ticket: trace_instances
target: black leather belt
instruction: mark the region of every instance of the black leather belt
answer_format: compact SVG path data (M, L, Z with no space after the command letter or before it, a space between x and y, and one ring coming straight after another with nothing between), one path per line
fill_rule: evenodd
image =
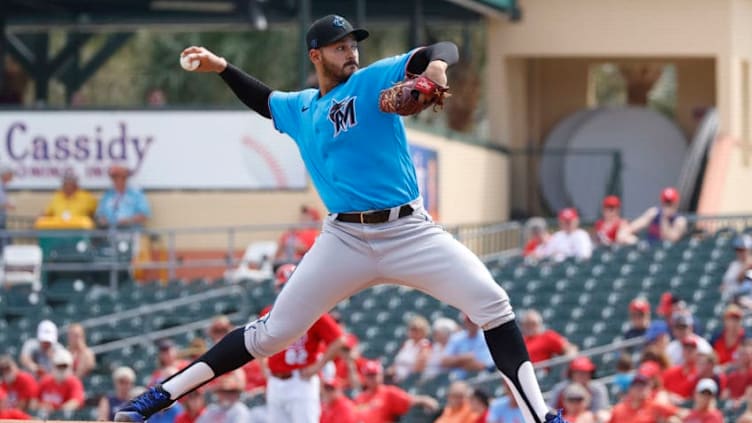
M391 209L385 209L376 211L360 213L338 213L336 219L336 220L349 223L375 224L384 223L389 221L390 213ZM399 208L398 218L406 217L412 214L415 210L409 205L404 205Z

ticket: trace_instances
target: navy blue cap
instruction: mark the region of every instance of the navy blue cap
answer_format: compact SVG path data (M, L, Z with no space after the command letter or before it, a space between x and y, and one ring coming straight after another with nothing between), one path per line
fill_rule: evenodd
M309 28L306 35L306 44L309 49L315 49L320 48L338 41L350 34L354 35L357 42L361 41L365 39L369 36L369 32L364 29L354 29L352 25L344 18L338 15L328 15L315 21Z

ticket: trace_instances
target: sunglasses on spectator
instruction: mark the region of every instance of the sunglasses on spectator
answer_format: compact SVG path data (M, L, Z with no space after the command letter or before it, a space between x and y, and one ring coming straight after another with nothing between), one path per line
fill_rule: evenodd
M220 394L238 394L242 391L235 389L218 389L216 392Z
M66 364L59 364L54 366L58 369L64 370L62 369L66 369L70 366Z
M584 401L584 397L568 397L564 399L566 400L565 401L577 402L581 402Z

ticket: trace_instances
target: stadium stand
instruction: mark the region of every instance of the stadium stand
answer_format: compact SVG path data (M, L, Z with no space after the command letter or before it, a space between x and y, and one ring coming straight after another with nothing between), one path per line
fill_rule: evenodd
M597 249L589 262L544 262L531 266L518 256L490 259L487 264L495 279L507 290L515 309L535 308L541 310L547 326L561 333L590 356L598 369L596 377L613 376L622 348L609 346L622 340L622 334L628 323L626 304L635 297L642 297L656 305L664 291L679 292L687 301L696 318L703 323L703 334L710 334L720 329L724 305L718 287L727 263L733 260L734 250L729 247L737 231L725 228L709 235L702 234L688 237L674 244L622 246ZM275 299L272 281L234 283L223 279L140 283L123 283L113 292L106 284L92 285L79 278L66 277L46 281L42 292L35 291L27 284L3 289L0 304L0 349L17 357L20 344L33 335L40 318L53 318L60 327L79 321L87 331L89 344L97 355L97 367L84 381L88 397L87 407L68 415L55 415L50 418L92 418L97 398L109 389L111 371L122 365L130 365L137 373L137 384L144 384L156 366L154 341L168 337L183 347L200 335L217 314L226 314L236 324L241 324ZM380 358L388 367L405 336L405 322L416 313L425 316L430 322L442 317L456 318L457 310L417 291L394 285L380 285L355 295L335 306L343 324L360 339L363 357ZM413 374L400 384L410 392L431 395L443 402L450 379L444 374L426 382ZM559 381L569 361L565 358L553 360L538 367L542 388L546 391ZM471 381L497 397L503 390L499 379L494 373L483 373ZM413 422L427 421L431 417L418 409L411 411L404 421ZM726 407L729 417L737 412Z

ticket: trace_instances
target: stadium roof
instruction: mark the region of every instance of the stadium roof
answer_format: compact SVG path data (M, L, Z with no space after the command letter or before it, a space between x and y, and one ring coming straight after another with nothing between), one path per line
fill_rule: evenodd
M424 22L473 22L488 17L519 19L518 0L68 0L0 0L0 35L0 58L7 52L18 62L35 81L35 94L38 104L44 103L48 96L48 82L54 78L64 83L67 100L120 48L124 45L136 30L144 28L196 32L218 30L263 30L272 25L297 24L303 29L315 18L332 13L342 14L359 26L408 20L412 23L411 45L417 45ZM106 40L85 63L80 60L80 51L95 33L105 33ZM68 31L65 46L53 56L49 55L49 33L53 30ZM300 73L301 84L305 79L307 62L302 59ZM4 61L0 61L0 88L3 87ZM301 44L301 57L306 55L305 47Z
M455 21L477 19L485 16L508 17L515 19L519 16L517 0L355 0L348 1L338 0L3 0L6 25L13 31L42 31L52 27L59 28L64 27L89 30L125 31L148 26L182 25L193 24L206 28L273 24L298 21L302 10L307 7L311 16L315 17L335 12L348 16L366 17L368 21L386 21L409 16L418 8L425 20L443 19Z

